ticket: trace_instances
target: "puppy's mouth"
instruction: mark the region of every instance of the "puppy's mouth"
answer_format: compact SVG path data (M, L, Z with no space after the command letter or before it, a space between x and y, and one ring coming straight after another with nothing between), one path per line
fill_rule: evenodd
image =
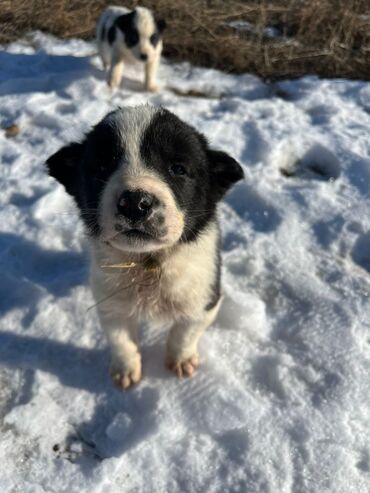
M148 242L153 243L161 243L165 234L167 230L155 228L149 225L145 226L147 227L134 225L126 227L116 224L116 232L115 239L119 241L120 239L126 241L130 243L143 243Z
M107 241L110 245L121 250L127 251L146 252L160 248L164 245L164 235L162 235L158 232L154 230L150 230L132 227L127 229L123 228Z
M155 236L151 234L146 231L144 231L134 228L121 232L121 235L125 236L128 238L133 239L146 241L151 240L156 240Z

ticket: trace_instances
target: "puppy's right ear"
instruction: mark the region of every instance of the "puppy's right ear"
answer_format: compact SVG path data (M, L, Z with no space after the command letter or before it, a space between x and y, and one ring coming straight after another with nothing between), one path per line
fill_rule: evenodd
M71 143L58 151L47 159L46 163L49 173L49 175L53 177L63 185L69 194L75 197L78 185L79 172L79 168L83 155L85 144L83 143Z
M165 19L161 18L157 19L155 19L156 24L158 32L161 34L166 28L167 26Z

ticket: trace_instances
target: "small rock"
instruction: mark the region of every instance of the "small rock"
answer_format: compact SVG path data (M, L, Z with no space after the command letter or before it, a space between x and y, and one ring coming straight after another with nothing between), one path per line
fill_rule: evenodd
M6 138L12 138L18 135L20 131L20 129L18 125L17 124L13 124L9 126L4 128Z

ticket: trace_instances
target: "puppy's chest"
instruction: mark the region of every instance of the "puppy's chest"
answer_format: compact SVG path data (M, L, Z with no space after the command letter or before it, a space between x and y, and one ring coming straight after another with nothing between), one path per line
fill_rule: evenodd
M133 316L139 316L145 319L172 319L188 313L189 309L189 303L185 292L179 292L176 288L175 284L176 280L169 272L153 265L154 266L137 266L123 270L118 275L117 301L122 303L122 308L130 311Z

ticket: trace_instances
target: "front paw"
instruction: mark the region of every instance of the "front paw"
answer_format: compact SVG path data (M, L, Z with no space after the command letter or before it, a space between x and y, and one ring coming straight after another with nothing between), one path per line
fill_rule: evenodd
M109 87L112 91L116 89L120 86L120 80L114 77L109 77L107 81Z
M166 360L166 365L168 369L172 371L176 374L178 378L187 377L191 377L196 369L199 365L199 355L196 353L191 356L187 358L172 358L169 355Z
M113 381L114 385L120 389L126 390L133 385L138 383L141 379L141 357L139 353L129 360L113 360L111 365L110 374Z
M158 86L154 84L146 84L145 87L146 91L154 93L157 93L158 91Z

